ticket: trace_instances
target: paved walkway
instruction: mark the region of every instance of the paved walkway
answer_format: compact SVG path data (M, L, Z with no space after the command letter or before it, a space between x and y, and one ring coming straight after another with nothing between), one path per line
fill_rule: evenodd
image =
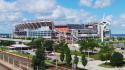
M99 65L105 62L99 60L95 60L93 61L89 61L86 67L86 69L91 70L125 70L125 67L123 67L119 69L120 68L108 68L100 67ZM79 62L78 67L83 68L84 68L81 62Z

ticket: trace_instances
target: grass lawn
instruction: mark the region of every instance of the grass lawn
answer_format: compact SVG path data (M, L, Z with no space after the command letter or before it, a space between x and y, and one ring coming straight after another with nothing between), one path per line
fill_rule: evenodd
M86 70L88 69L78 68L76 69L79 70Z
M47 65L51 65L54 64L50 61L49 60L45 60L45 62Z
M90 55L90 58L92 58L96 60L99 60L98 54L93 54L95 55Z
M100 64L99 66L107 68L113 68L115 67L110 65L112 64L108 63L102 63L104 64Z
M99 54L89 54L89 57L95 59L95 60L99 60L98 55ZM82 56L82 53L77 51L71 51L71 53L72 55L77 54L78 56ZM85 54L87 58L88 56L87 52L86 54Z
M49 60L45 60L45 63L48 65L56 64L57 63ZM69 67L71 66L67 66L63 63L59 61L58 63L59 67L60 65L64 65L65 67ZM88 69L78 68L76 69L79 70L86 70Z
M28 54L26 54L18 52L11 52L9 53L16 54L18 56L22 56L23 57L32 59L32 55Z

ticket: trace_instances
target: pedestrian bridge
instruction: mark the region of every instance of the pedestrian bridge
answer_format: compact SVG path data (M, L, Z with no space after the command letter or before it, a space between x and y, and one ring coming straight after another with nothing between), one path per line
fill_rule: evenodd
M0 40L4 40L11 41L19 42L28 43L32 41L30 40L19 39L7 38L0 38Z

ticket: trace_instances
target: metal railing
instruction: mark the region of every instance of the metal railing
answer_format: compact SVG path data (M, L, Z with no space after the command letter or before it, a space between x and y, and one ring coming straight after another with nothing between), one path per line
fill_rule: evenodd
M31 63L32 62L26 61L25 61L22 59L12 55L4 53L0 53L0 60L2 60L8 63L13 65L13 67L17 67L21 70L32 70Z

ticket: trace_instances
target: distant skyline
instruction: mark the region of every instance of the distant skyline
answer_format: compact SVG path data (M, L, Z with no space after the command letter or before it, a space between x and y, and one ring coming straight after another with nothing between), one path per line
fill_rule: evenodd
M46 18L48 18L55 21L56 23L61 24L71 23L78 24L89 22L100 21L104 15L107 20L111 21L111 23L109 26L113 34L120 34L124 33L125 35L125 0L0 0L0 33L10 33L14 27L14 25L21 23L21 21L30 20Z

